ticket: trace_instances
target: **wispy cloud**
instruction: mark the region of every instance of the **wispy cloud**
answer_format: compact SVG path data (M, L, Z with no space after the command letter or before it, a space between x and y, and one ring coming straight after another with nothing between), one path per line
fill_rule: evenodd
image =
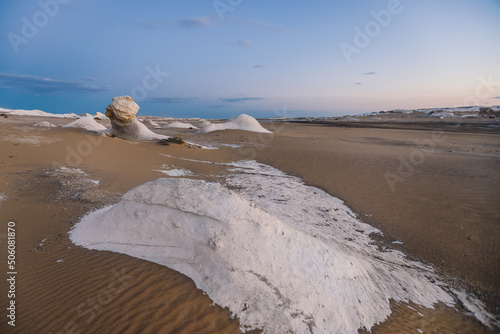
M13 89L19 89L38 94L67 93L67 92L76 93L90 93L101 92L110 90L110 87L89 85L82 81L68 81L30 75L16 74L0 73L0 80L4 88Z
M374 71L370 72L366 72L362 74L366 75L374 75L378 73Z
M236 42L221 42L228 45L236 46L247 47L251 47L252 45L252 41L248 40L241 39Z
M158 98L151 98L147 99L147 101L156 103L173 104L184 103L188 103L192 102L193 99L191 98L171 97L162 97Z
M264 65L255 65L254 68L266 68L266 66Z
M362 82L356 82L355 85L361 85L364 83Z
M237 103L249 101L264 100L264 98L256 97L241 97L239 98L220 98L220 100L229 103Z
M241 46L248 47L252 46L252 41L248 40L241 39L238 41L238 45Z
M194 18L187 18L179 20L176 22L180 25L187 28L206 28L212 26L212 23L210 19L206 17L196 17Z
M495 99L500 99L500 96L496 96L496 97L493 98Z
M241 22L245 23L250 24L257 27L271 30L275 30L285 32L289 32L291 31L287 28L281 26L275 25L265 22L260 21L236 16L228 15L226 18L236 22Z
M220 108L227 107L227 105L212 105L208 107L212 108Z

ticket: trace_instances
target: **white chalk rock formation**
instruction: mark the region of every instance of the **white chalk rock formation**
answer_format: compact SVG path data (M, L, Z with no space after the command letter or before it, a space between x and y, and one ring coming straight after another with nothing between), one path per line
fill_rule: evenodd
M103 120L109 118L106 115L100 112L96 112L96 116L95 114L94 119L98 119Z
M385 320L391 313L391 302L410 302L430 308L439 301L453 307L455 300L429 267L407 259L402 252L388 249L381 251L369 235L381 232L357 219L352 211L340 200L317 188L305 185L302 180L265 165L249 160L228 164L236 174L229 175L223 180L233 191L219 183L181 178L158 179L139 186L127 192L119 203L94 212L83 218L70 233L71 240L76 244L92 249L118 252L167 266L188 276L217 304L228 309L239 318L243 332L253 329L263 329L267 334L296 333L336 333L357 334L360 327L368 329ZM475 297L453 291L465 306L484 324L495 320Z
M80 117L78 115L74 113L58 114L49 113L39 110L32 110L12 109L8 109L0 108L0 113L9 115L26 116L52 117L63 118L76 118Z
M140 108L134 101L132 97L126 96L121 96L119 97L114 97L112 103L106 107L106 111L105 115L111 119L112 128L106 133L110 136L117 137L128 140L138 140L136 141L146 140L165 139L169 137L160 135L153 132L149 129L137 119L136 115Z
M162 127L165 128L178 128L193 129L197 129L199 128L189 123L179 122L180 121L175 121L173 122L168 124Z
M188 276L219 305L229 308L240 320L244 330L259 328L270 334L293 333L358 333L358 329L364 327L369 329L375 324L384 320L391 314L390 300L412 302L429 307L440 300L452 306L453 299L436 284L431 283L426 277L434 275L424 267L406 260L400 252L379 252L368 235L375 229L355 219L351 211L338 200L316 188L305 186L300 179L295 179L267 166L247 161L234 164L242 167L243 174L232 176L225 180L238 189L238 194L217 183L209 183L202 180L163 178L143 184L124 195L121 202L87 215L70 233L73 243L92 249L119 252L167 266Z
M103 130L107 130L107 128L103 125L98 123L94 120L92 116L85 116L87 117L82 117L75 121L70 123L63 126L61 127L68 128L80 128L84 129L88 131L102 132Z
M159 124L154 121L150 119L144 119L146 120L142 120L142 123L150 125L154 127L160 127Z
M229 122L216 124L209 124L200 129L199 133L207 133L220 130L241 130L262 133L272 133L261 126L259 122L254 118L250 116L245 114L241 114Z
M122 96L118 97L114 97L111 104L106 107L106 111L105 115L111 119L117 119L123 122L128 123L132 121L135 117L140 108L134 101L132 97L126 96Z
M208 125L212 124L210 121L206 120L201 120L199 126L200 128L205 126Z

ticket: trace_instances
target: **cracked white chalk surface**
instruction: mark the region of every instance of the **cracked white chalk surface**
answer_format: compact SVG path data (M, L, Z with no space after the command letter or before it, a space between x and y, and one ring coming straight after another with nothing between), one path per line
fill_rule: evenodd
M34 127L51 128L55 128L58 126L50 122L46 121L42 121L42 122L37 123L33 125Z
M159 172L160 172L166 175L174 177L187 176L193 175L193 172L190 171L185 169L179 168L172 168L174 169L160 170L153 170Z
M118 204L94 212L83 218L70 233L73 243L92 249L115 251L168 266L188 276L218 304L237 315L243 330L262 328L267 333L281 333L289 331L296 333L357 333L359 328L370 328L390 316L390 300L409 302L429 307L440 301L452 306L455 300L436 283L432 269L419 263L410 261L399 251L380 252L368 235L378 230L358 220L355 215L343 202L316 188L304 185L299 178L287 175L274 168L251 161L228 164L239 174L228 175L221 184L181 178L164 178L146 183L126 193Z

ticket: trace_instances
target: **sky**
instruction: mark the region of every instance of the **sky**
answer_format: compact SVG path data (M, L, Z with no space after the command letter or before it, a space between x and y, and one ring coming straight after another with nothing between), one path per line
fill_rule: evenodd
M314 1L256 0L186 0L155 1L44 0L30 1L0 0L0 107L12 109L38 109L54 113L102 113L114 96L132 95L141 108L139 114L178 117L228 118L244 113L257 117L307 116L334 116L384 110L477 105L500 105L500 0L318 0Z

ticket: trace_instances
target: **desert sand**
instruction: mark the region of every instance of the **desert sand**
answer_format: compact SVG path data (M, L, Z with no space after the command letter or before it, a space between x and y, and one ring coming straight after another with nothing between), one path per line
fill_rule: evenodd
M311 123L261 122L272 134L227 130L198 135L189 129L154 129L159 134L181 137L191 142L219 147L215 150L176 145L163 146L153 142L133 142L91 135L82 130L64 128L39 128L31 125L46 120L57 125L68 124L70 120L41 117L10 116L0 120L0 191L6 198L0 205L3 232L8 221L16 221L18 260L16 326L14 330L2 321L0 331L10 333L239 333L240 324L227 310L216 305L187 277L169 268L117 253L95 251L75 246L68 237L68 232L83 215L98 208L118 202L122 194L143 183L166 176L159 172L167 165L194 172L191 178L209 180L228 171L224 166L179 159L183 158L221 163L253 159L302 178L307 184L315 186L342 200L364 221L380 229L385 234L376 241L381 248L399 249L411 258L433 266L448 285L459 288L464 288L480 297L492 313L498 315L500 260L499 238L500 134L491 128L471 126L462 131L445 123L438 125L379 122L333 124L328 122ZM406 303L392 303L393 313L387 321L372 328L372 333L397 333L401 332L484 333L492 332L456 305L457 310L439 303L434 310ZM410 163L410 168L401 168L401 159ZM6 259L6 248L2 246L0 255ZM109 128L109 121L99 121ZM3 309L8 306L2 298Z

